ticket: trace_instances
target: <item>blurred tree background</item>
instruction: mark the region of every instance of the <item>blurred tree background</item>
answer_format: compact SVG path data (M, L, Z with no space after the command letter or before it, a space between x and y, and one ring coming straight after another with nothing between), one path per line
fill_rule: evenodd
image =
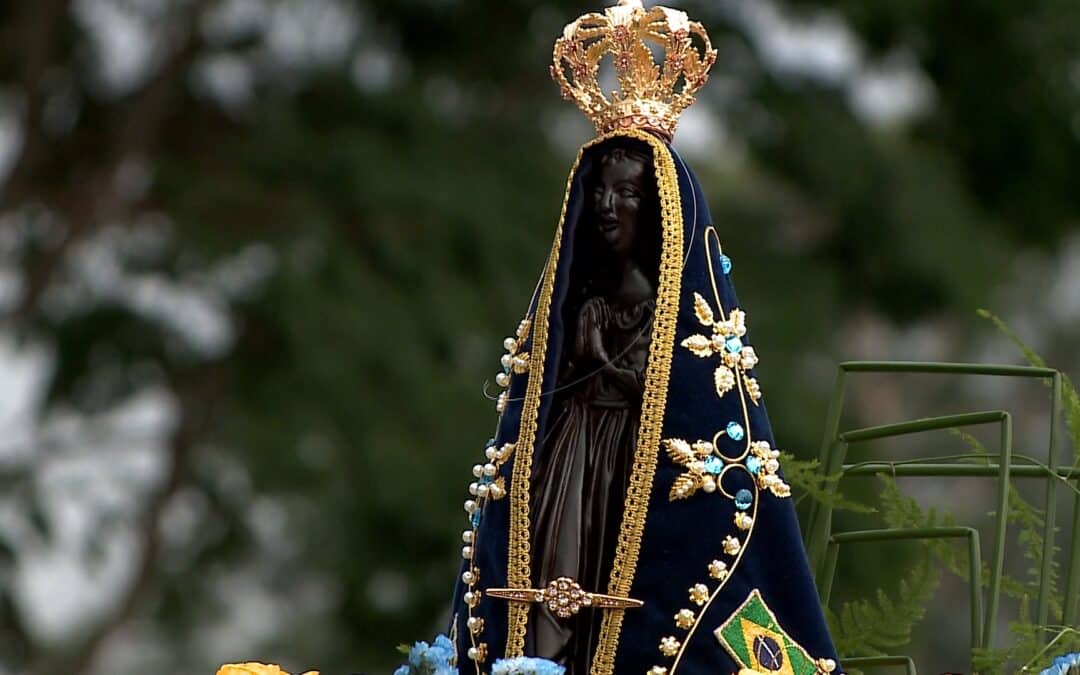
M0 4L0 482L0 673L210 674L220 662L259 658L330 673L387 671L397 645L441 630L454 580L467 475L496 419L482 388L528 301L557 220L566 171L591 128L546 78L550 48L562 25L599 4L565 0L30 0ZM781 446L803 457L815 454L836 361L853 358L1016 361L1012 351L974 313L991 306L1057 367L1077 373L1080 301L1080 5L1070 0L700 0L670 3L705 22L721 55L713 77L674 143L701 175L765 364L760 376ZM879 423L927 411L954 412L991 400L1020 409L1019 434L1045 434L1045 393L971 385L875 383L857 396L856 418ZM897 559L868 551L837 586L888 585ZM913 648L929 658L967 640L964 628L938 622ZM941 485L924 496L985 513L975 491Z

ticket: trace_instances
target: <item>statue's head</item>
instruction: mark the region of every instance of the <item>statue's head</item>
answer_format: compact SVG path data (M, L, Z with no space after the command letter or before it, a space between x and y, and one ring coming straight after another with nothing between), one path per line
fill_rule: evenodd
M644 154L623 148L616 148L602 156L593 188L593 208L597 230L612 252L621 259L633 256L642 225L641 221L649 212L650 203L655 197L655 188L650 189L652 169L652 161Z
M661 245L660 206L653 157L648 146L629 139L616 138L595 149L596 153L591 159L583 188L584 212L573 228L574 248L571 281L573 296L579 300L614 293L622 282L626 262L634 262L655 289L658 283L659 255Z

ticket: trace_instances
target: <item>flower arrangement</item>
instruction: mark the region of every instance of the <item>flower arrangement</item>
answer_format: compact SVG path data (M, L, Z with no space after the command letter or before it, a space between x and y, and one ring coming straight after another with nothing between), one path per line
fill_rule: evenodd
M458 675L458 670L456 666L455 649L453 642L444 635L438 635L431 644L422 641L416 643L411 647L404 645L399 648L402 654L408 654L408 663L400 666L393 675ZM492 666L491 675L564 675L565 671L564 667L546 659L527 657L517 657L496 660ZM271 672L264 675L276 675Z
M1051 666L1041 671L1039 675L1072 675L1080 671L1080 652L1073 652L1053 659Z
M562 675L566 672L564 667L548 660L540 658L524 657L513 658L497 660L492 666L492 675Z
M394 675L457 675L458 671L455 665L455 648L453 642L444 635L438 635L432 644L421 641L414 644L411 648L404 645L398 649L408 655L408 663L401 666L395 671Z

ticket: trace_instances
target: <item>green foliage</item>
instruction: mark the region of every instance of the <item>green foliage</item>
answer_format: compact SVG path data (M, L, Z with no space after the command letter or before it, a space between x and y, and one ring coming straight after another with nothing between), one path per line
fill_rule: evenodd
M819 459L803 460L785 452L780 455L784 476L788 483L802 493L796 500L796 502L809 498L838 510L843 510L859 513L876 513L875 508L844 496L836 488L836 484L841 478L841 474L825 475L819 470L820 463Z
M940 582L940 573L937 563L944 558L949 559L949 569L955 568L954 547L942 540L926 540L928 550L910 570L901 578L895 601L882 589L878 588L871 599L861 599L845 603L838 614L829 614L830 626L839 654L847 656L870 656L885 655L910 642L912 630L924 618L926 605L932 597ZM889 528L915 528L944 526L954 524L948 516L939 517L933 510L924 512L914 500L901 494L894 480L889 477L882 477L881 504L881 516Z
M1039 625L1030 613L1030 598L1037 596L1041 587L1049 589L1049 610L1051 616L1060 616L1063 608L1058 586L1058 565L1052 560L1047 574L1042 574L1044 533L1046 524L1044 512L1024 500L1014 487L1009 488L1007 521L1018 530L1017 539L1024 556L1030 563L1022 581L1004 574L1002 589L1003 593L1020 601L1021 612L1018 620L1010 623L1009 630L1013 643L1007 648L981 650L974 655L975 667L982 672L1003 672L1007 664L1022 664L1021 673L1047 664L1058 653L1080 650L1080 635L1074 628L1050 625ZM1076 460L1080 465L1080 396L1068 376L1062 374L1062 387L1065 421ZM1013 331L1001 318L985 309L979 309L978 315L987 319L1016 345L1030 365L1047 368L1045 360ZM977 452L989 454L977 440L964 434L964 440ZM1071 483L1064 482L1069 488L1075 490ZM1048 650L1051 645L1055 645L1055 651ZM1047 636L1053 636L1048 645Z
M1062 616L1063 605L1058 588L1058 564L1053 560L1043 574L1046 521L1044 512L1024 499L1013 485L1009 485L1006 520L1028 565L1022 579L1003 573L1001 581L1002 595L1019 601L1020 615L1009 626L1009 647L976 649L972 655L974 671L985 674L1038 671L1059 654L1080 649L1080 633L1073 627L1040 624L1031 615L1031 603L1041 590L1047 591L1049 616ZM945 569L970 583L969 565L964 552L953 542L940 539L922 540L926 553L903 577L895 601L880 587L871 598L845 603L838 615L828 613L833 637L841 654L852 656L882 655L910 643L912 629L925 615L925 607L940 580L939 569ZM939 514L934 508L924 509L913 499L902 494L893 477L881 476L881 518L890 529L954 526L956 520L949 514ZM1080 463L1080 397L1069 378L1062 376L1062 386L1065 420L1076 455ZM1038 367L1047 367L1046 362L998 317L985 310L979 310L979 315L989 320L1016 345L1029 363ZM989 462L993 455L976 437L960 429L951 429L951 433L974 452L964 457L967 461ZM814 463L804 462L796 470L801 486L807 483L817 487L798 472L817 467ZM990 584L989 564L983 561L983 588ZM811 498L820 499L818 492L807 490ZM824 495L837 505L843 500ZM1063 481L1071 490L1075 490L1071 483Z
M940 583L940 573L927 553L900 579L895 601L884 589L877 589L872 599L865 598L845 603L838 614L827 612L831 633L839 653L845 656L875 656L895 653L896 648L910 644L912 630L925 616L926 607Z
M1067 374L1062 373L1062 397L1064 408L1065 422L1074 456L1074 465L1080 466L1080 394ZM1030 365L1038 367L1047 367L1045 359L1038 354L1022 339L998 316L986 309L977 310L979 316L992 322L994 326L1015 344Z

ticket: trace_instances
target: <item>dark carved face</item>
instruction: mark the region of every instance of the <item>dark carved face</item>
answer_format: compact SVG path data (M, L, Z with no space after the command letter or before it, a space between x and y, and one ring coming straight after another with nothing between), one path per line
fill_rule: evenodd
M638 232L642 205L646 192L647 167L642 161L617 151L601 168L598 181L594 189L594 210L598 230L601 236L621 259L631 255Z

